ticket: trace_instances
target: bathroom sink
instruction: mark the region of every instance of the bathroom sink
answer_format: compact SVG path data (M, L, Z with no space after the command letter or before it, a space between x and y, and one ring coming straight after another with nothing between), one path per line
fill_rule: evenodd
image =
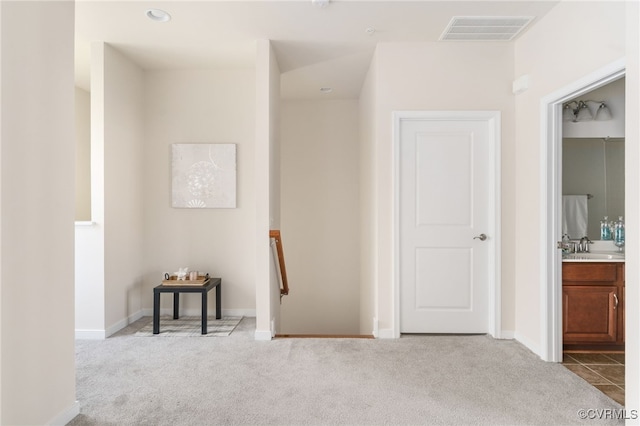
M617 262L624 261L625 257L624 253L608 252L603 252L599 253L595 252L591 252L587 253L572 253L563 255L563 261L590 261L594 262L601 261L612 261Z

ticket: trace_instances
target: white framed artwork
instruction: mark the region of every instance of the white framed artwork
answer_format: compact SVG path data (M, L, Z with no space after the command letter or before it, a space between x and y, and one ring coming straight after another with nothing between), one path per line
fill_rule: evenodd
M172 207L177 208L236 208L236 144L172 144Z

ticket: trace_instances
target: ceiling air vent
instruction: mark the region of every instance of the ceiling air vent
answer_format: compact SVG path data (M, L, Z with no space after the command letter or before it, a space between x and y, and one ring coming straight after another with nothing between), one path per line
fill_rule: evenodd
M480 17L453 17L451 21L441 36L439 40L450 41L511 41L535 18L531 16L507 17Z

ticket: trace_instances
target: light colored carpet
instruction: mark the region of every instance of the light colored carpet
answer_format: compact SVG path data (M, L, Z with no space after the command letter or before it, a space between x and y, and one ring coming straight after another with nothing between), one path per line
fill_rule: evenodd
M516 341L496 340L486 336L410 336L392 340L356 339L278 339L268 342L254 341L255 318L244 318L229 337L220 339L172 338L137 338L134 333L152 320L145 317L105 341L82 340L76 341L77 391L81 414L71 422L70 426L89 425L391 425L445 424L456 425L623 424L616 420L580 420L580 409L615 410L622 407L559 364L545 363Z
M210 337L229 336L241 321L242 317L224 317L218 320L213 317L207 318L207 334L203 336L201 325L201 316L186 316L174 320L172 316L160 316L160 333L156 335L153 334L153 326L152 322L146 325L134 334L135 336L142 337L180 337L193 336Z

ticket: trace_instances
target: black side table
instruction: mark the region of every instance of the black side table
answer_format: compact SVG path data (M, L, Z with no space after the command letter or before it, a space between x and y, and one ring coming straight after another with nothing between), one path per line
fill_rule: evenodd
M153 334L159 334L160 318L160 293L173 293L173 319L179 319L179 297L180 293L202 293L202 310L201 314L202 322L202 335L207 334L207 311L208 307L207 296L208 292L215 287L216 289L216 319L221 319L221 278L210 278L201 285L166 285L162 284L153 288L154 296L153 321Z

